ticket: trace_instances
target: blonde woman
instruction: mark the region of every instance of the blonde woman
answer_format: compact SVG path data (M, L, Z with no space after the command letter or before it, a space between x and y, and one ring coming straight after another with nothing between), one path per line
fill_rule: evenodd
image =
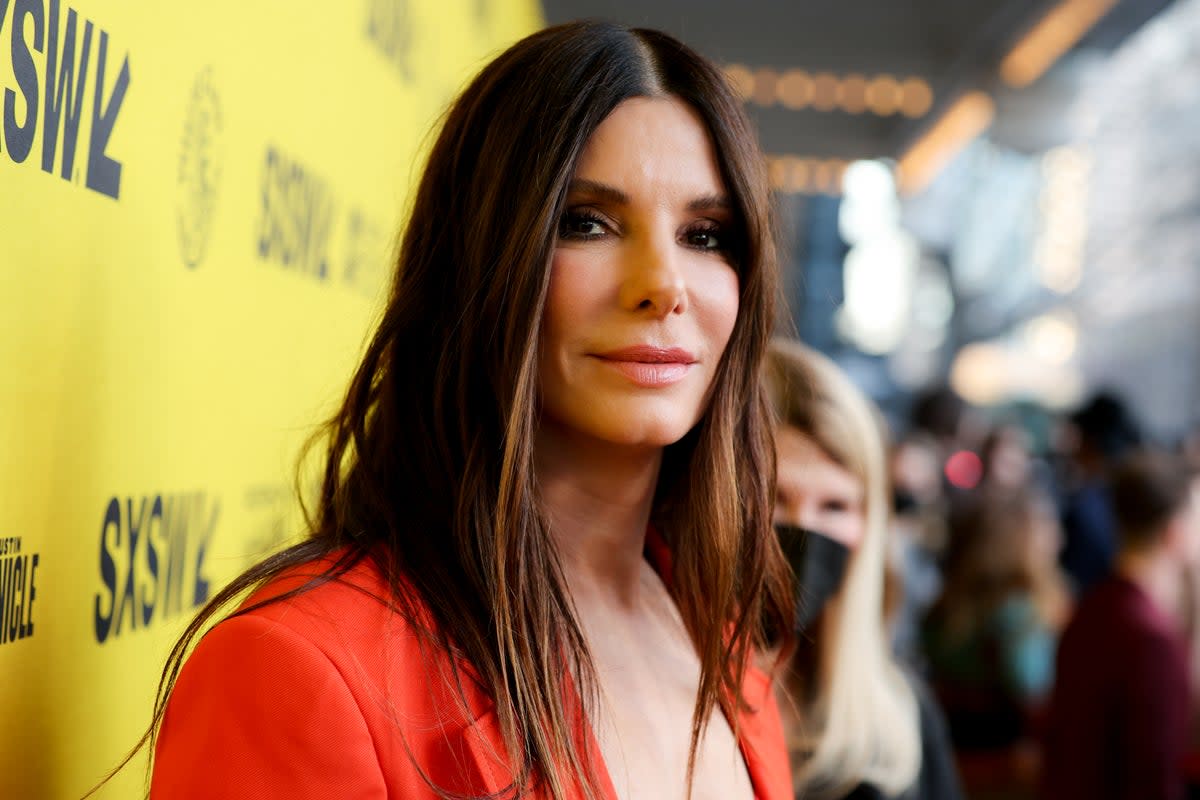
M781 703L792 757L796 795L809 800L884 798L936 800L961 797L942 719L925 689L899 668L889 649L883 613L884 572L890 496L882 428L875 409L832 362L796 341L774 340L767 361L767 386L777 413L776 437L778 480L775 510L776 527L796 572L801 641L783 682L789 696Z

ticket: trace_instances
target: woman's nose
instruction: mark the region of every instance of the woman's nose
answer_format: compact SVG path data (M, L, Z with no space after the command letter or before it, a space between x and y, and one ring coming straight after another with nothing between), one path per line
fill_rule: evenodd
M798 522L799 526L807 530L816 530L820 529L822 520L818 509L810 503L802 503L797 505L795 512L795 516Z
M673 313L683 313L687 307L687 289L683 274L679 246L674 242L674 234L656 233L646 235L629 250L626 280L622 288L622 306L630 310L641 311L663 319Z

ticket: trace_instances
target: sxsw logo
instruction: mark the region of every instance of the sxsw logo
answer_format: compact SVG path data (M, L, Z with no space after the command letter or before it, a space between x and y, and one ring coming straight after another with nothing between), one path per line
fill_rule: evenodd
M412 81L414 74L412 59L413 33L413 15L409 0L368 0L366 23L366 37L390 63L405 80Z
M185 265L191 268L198 267L205 257L213 226L217 196L222 174L221 140L223 121L221 106L210 68L205 68L195 79L188 105L178 161L178 185L177 228L180 254Z
M115 199L119 197L122 165L108 153L108 145L119 117L130 80L129 56L110 53L109 34L87 19L82 24L74 8L67 8L64 16L60 0L0 0L0 69L7 54L14 86L4 87L0 131L0 152L19 165L38 152L42 171L53 174L56 170L63 180L84 183L88 189ZM90 120L85 169L76 165L81 120Z

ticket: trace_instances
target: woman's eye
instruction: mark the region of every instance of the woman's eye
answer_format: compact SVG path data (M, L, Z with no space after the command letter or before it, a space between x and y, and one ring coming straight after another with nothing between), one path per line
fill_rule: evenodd
M829 513L841 513L846 512L849 508L849 504L843 501L833 500L825 501L822 505L822 511Z
M605 223L601 219L594 215L577 212L567 212L563 217L560 223L560 237L568 239L579 239L584 240L598 238L606 233Z
M722 237L717 230L695 230L686 234L687 245L702 250L711 250L715 251L725 249L722 241Z
M736 231L726 224L710 221L706 221L695 225L685 231L682 238L684 245L697 250L724 254L728 256L738 249Z

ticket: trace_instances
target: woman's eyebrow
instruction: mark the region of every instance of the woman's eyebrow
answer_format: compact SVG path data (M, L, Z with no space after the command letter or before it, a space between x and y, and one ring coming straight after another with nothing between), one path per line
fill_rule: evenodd
M617 188L601 182L588 179L573 179L568 188L568 194L582 194L617 205L629 205L631 201L628 195Z
M577 178L572 180L568 187L568 193L572 195L582 195L616 205L627 206L632 202L628 194L614 186L595 180L583 178ZM733 207L728 195L717 193L699 196L689 201L686 207L689 212L697 212L715 210L728 210Z
M728 210L733 207L727 195L721 194L711 194L695 198L688 203L687 210L693 212L715 210Z

